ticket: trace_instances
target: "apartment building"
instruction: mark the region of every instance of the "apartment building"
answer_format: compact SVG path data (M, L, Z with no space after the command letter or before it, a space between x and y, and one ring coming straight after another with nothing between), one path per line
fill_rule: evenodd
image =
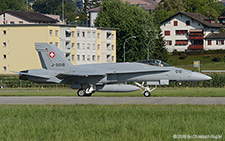
M181 51L181 52L185 51L198 50L210 50L221 49L225 49L224 41L225 39L225 34L221 33L218 32L220 32L220 28L224 28L225 26L221 24L217 23L212 19L209 19L209 18L198 13L182 12L178 12L178 13L161 22L160 27L166 43L166 46L169 52L177 51Z
M107 63L116 62L116 29L97 28L75 27L75 26L51 24L6 24L4 25L0 25L0 74L11 74L10 70L11 71L19 71L29 69L40 69L41 65L38 54L35 50L35 42L43 42L56 45L73 65L81 64L100 63Z
M116 29L104 28L94 28L82 27L78 27L76 28L77 36L77 41L76 39L77 45L77 64L81 64L100 63L107 63L116 62Z

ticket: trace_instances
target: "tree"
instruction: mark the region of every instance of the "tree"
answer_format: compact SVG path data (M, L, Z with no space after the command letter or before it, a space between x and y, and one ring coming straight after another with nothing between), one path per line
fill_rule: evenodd
M199 13L206 16L207 17L215 19L217 19L222 12L224 12L225 8L223 5L224 4L220 1L214 0L184 0L184 2L187 6L187 7L186 11L188 12L192 12Z
M1 0L0 5L0 12L2 12L6 10L24 10L24 0Z
M158 24L164 20L177 13L181 11L185 11L186 9L186 4L181 0L161 0L156 7L155 12L154 10L155 14L155 20L157 21L154 21Z
M62 14L62 0L39 0L35 1L32 7L33 7L34 11L47 14L58 14L58 15ZM70 13L74 13L76 9L76 6L74 1L70 0L64 0L65 12L66 16L67 14L69 15Z
M126 48L125 46L126 54L126 61L133 61L142 60L147 58L147 44L149 40L156 37L156 33L154 32L156 28L153 22L153 16L138 6L132 6L128 3L124 3L119 0L109 1L111 0L108 0L104 1L101 7L101 11L99 13L97 18L96 19L95 26L98 27L103 27L118 28L117 33L117 61L122 63L123 59L123 45L125 40L130 37L135 36L136 36L136 39L131 39L126 42Z
M162 34L160 33L162 33L161 29L158 30L157 39L155 41L155 45L150 48L150 58L158 59L164 61L165 63L168 59L169 54L166 47L165 46L164 38Z

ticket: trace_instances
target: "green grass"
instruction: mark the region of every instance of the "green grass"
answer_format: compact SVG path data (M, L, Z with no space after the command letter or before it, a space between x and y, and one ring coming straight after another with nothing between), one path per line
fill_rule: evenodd
M77 105L61 106L57 105L37 106L12 106L0 105L0 140L68 140L91 141L95 140L106 141L110 140L121 141L127 140L131 141L144 140L148 141L149 140L173 140L173 135L221 135L223 136L221 140L224 140L225 132L224 124L225 110L225 106L219 105L215 106L188 106L190 105L182 106L167 106L127 105L111 106L101 105Z
M225 88L189 88L188 90L185 88L175 88L169 87L171 88L164 88L160 87L151 93L153 97L166 96L172 96L191 97L224 97L225 95ZM77 96L76 92L75 90L67 89L48 89L40 90L38 91L33 89L29 90L23 90L19 89L21 90L1 90L0 92L0 96ZM141 97L143 96L142 91L134 91L136 92L122 93L107 93L97 92L92 95L92 96L97 97L101 96L108 97Z
M225 62L224 64L225 58L225 54L208 54L204 55L190 55L188 56L184 59L179 59L179 55L170 56L168 60L167 59L167 63L171 64L171 65L187 69L189 70L198 71L198 69L193 67L193 62L196 61L200 61L201 65L201 70L224 70L225 68ZM221 58L220 62L216 62L212 61L213 58L217 56L219 56Z

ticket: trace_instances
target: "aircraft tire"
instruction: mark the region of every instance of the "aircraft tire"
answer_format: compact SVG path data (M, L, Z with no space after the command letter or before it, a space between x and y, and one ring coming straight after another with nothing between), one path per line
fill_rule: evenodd
M86 96L86 93L84 89L80 89L77 91L77 95L80 97Z
M147 91L145 91L144 94L145 97L150 97L151 96L151 92Z

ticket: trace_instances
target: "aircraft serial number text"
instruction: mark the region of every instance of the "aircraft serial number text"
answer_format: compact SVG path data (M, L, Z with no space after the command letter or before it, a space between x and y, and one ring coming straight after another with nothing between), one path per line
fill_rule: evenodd
M65 67L65 63L52 63L51 67Z

